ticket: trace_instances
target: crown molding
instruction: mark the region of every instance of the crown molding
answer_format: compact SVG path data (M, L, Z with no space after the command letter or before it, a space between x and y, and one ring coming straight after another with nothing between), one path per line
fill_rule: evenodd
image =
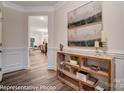
M65 3L65 1L58 2L55 6L42 6L28 7L23 7L13 3L7 1L3 1L2 4L3 7L6 7L17 10L17 11L28 12L36 12L49 11L54 11L59 8L63 6Z
M50 6L42 6L38 7L40 6L36 6L34 7L27 7L23 8L26 9L23 11L28 12L41 12L44 11L42 12L47 11L54 11L55 10L54 7Z
M64 4L68 1L61 1L59 2L54 6L55 10L59 9L60 8L64 5L66 5Z
M17 5L7 1L3 1L5 2L2 2L2 6L5 7L7 7L15 10L24 12L24 7Z

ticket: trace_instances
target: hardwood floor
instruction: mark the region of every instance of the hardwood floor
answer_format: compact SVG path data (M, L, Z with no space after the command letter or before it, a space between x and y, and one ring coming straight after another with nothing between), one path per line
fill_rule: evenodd
M9 73L3 75L3 79L1 83L0 84L1 86L5 86L5 88L3 89L0 90L39 90L45 91L50 90L56 90L69 91L73 90L72 88L64 84L60 81L57 79L56 72L51 70L47 70L47 57L45 55L41 54L41 52L37 50L36 50L30 53L30 68L27 70L21 70ZM9 86L14 86L14 88L13 89L11 88L6 88L7 87ZM20 87L22 88L19 88Z

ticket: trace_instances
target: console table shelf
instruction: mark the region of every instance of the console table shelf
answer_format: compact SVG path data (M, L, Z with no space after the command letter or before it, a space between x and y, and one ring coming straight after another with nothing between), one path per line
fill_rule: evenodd
M69 52L65 51L67 52L62 51L64 52L59 51L58 53L57 51L57 73L58 79L62 81L63 82L76 90L82 90L84 86L85 86L89 87L85 90L95 90L96 87L99 83L99 79L98 77L98 81L93 84L88 83L88 82L81 79L76 76L76 74L78 71L82 71L88 73L88 75L94 76L97 77L97 76L100 77L107 79L107 84L105 88L105 90L113 90L114 86L113 79L114 81L114 60L113 62L114 58L112 57L104 56L100 56L84 54L71 52ZM88 62L88 60L93 60L89 63L98 62L100 64L105 64L105 68L107 68L107 70L105 70L105 71L101 69L97 71L96 71L85 65L83 64ZM69 62L69 58L70 56L74 56L78 58L78 62L77 64L73 64Z
M80 70L82 70L87 72L91 74L95 74L100 76L107 77L108 79L109 75L107 72L101 71L95 71L89 68L90 67L81 66Z
M76 75L74 75L66 71L62 70L59 69L59 71L66 75L67 76L78 81L83 83L84 84L89 86L93 88L96 88L94 87L98 84L96 83L95 85L91 85L84 81L79 79L79 78L76 77Z
M79 69L79 65L75 65L68 62L64 62L65 65L68 65L76 69Z

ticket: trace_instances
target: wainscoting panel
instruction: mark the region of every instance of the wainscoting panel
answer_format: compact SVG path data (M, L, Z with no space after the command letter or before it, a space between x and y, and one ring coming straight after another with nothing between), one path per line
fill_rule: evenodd
M13 49L3 49L3 56L2 67L3 73L5 73L18 70L23 69L27 69L28 65L28 48L15 48ZM116 85L115 91L116 90L124 90L124 53L122 50L121 52L117 51L108 51L107 54L108 55L114 56L115 58L115 65L116 69L115 73L116 71L115 75L116 81L115 79ZM54 69L55 71L56 67L56 54L58 50L58 48L52 47L50 48L48 48L48 69ZM77 51L83 53L95 53L95 51L94 50L90 50L76 49L78 50L74 49L64 49L67 50L77 52Z
M120 91L119 90L121 91L124 90L124 59L116 59L116 90Z
M56 56L56 52L57 52L56 48L52 47L53 48L48 48L48 69L51 69L56 70L56 58L57 60Z
M26 48L12 48L14 49L5 48L7 49L3 49L3 56L2 65L2 69L3 73L7 73L13 71L19 70L22 69L26 69L26 68L28 64L28 49Z
M116 87L115 85L115 90L120 91L124 90L124 51L122 50L109 50L108 53L108 55L114 56L115 58L115 81Z

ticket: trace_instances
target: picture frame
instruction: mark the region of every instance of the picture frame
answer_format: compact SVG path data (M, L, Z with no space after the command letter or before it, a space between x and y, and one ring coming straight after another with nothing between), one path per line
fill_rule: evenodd
M103 30L102 15L102 2L98 1L91 1L89 2L84 5L77 8L73 10L68 13L68 46L71 47L94 47L95 43L95 41L99 41L99 46L102 47L101 36L101 31Z

